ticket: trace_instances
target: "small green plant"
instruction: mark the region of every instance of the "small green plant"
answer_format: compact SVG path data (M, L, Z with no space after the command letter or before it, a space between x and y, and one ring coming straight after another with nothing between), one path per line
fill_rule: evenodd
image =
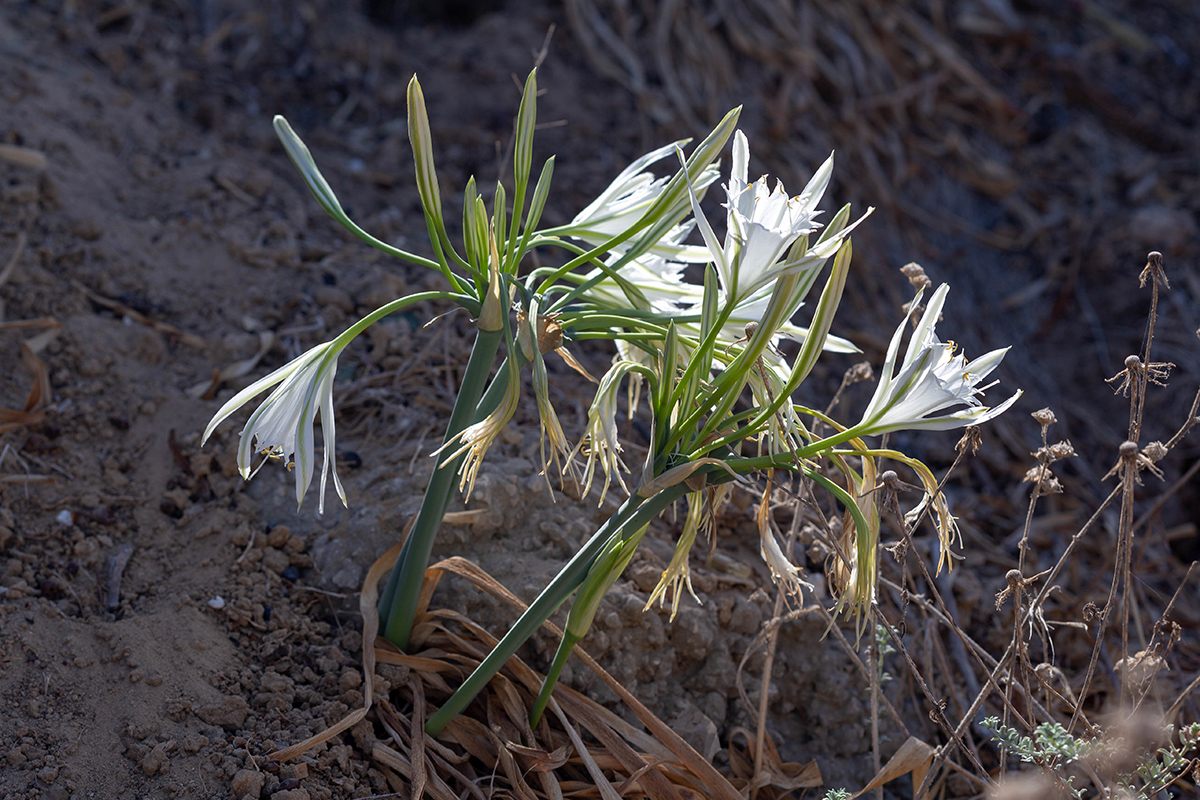
M1148 800L1173 783L1196 765L1193 755L1200 746L1200 723L1190 724L1176 732L1174 725L1165 725L1161 731L1165 746L1132 751L1129 743L1122 738L1105 739L1076 737L1058 722L1042 723L1035 728L1032 737L1023 735L1016 729L1002 724L998 717L992 716L982 722L993 734L993 740L1022 761L1042 767L1063 790L1078 798L1084 797L1085 788L1074 787L1076 776L1068 773L1067 768L1076 763L1091 762L1093 777L1115 772L1109 787L1095 787L1101 790L1116 788L1130 796ZM1113 763L1127 763L1131 756L1135 759L1133 769L1109 769Z
M807 584L776 536L768 504L773 470L804 475L845 507L847 546L836 569L841 609L862 613L874 602L879 524L876 459L885 458L909 465L918 475L936 523L944 561L956 540L955 522L928 466L902 453L869 445L867 439L898 430L943 430L981 423L1007 410L1020 393L991 408L982 403L983 382L1005 356L1003 348L969 361L934 333L949 287L918 291L913 308L926 301L902 354L907 318L895 329L874 395L859 421L845 425L792 400L824 351L855 352L854 345L830 333L850 272L853 222L848 205L823 222L817 218L833 169L832 155L796 197L749 176L749 145L733 109L686 157L679 141L637 159L567 225L539 228L555 166L551 156L532 182L537 83L530 73L517 116L510 183L497 182L489 205L471 178L466 186L458 247L443 211L423 93L415 76L408 89L409 133L432 258L409 253L374 237L351 220L305 145L281 116L274 121L277 135L322 208L358 238L392 256L441 274L446 288L398 298L227 400L209 423L204 437L251 399L272 390L242 428L237 460L243 477L253 475L255 456L281 460L294 472L297 503L301 503L316 472L314 426L319 413L324 439L318 511L322 511L328 474L342 503L348 498L333 466L335 442L334 382L339 354L374 321L427 300L465 308L476 321L475 340L419 512L379 602L382 633L399 648L407 651L431 549L455 486L469 496L485 454L516 413L527 369L541 424L543 470L580 483L585 496L599 479L601 501L613 483L626 495L620 506L551 581L478 668L428 721L427 730L436 734L471 701L523 642L573 594L567 633L532 714L535 725L573 644L585 635L603 595L627 566L650 521L681 499L688 504L687 527L654 598L690 585L687 561L698 527L716 511L733 481L763 491L746 476L765 472L766 486L758 516L761 552L776 583L795 598ZM612 341L618 354L594 392L583 437L572 447L550 401L544 356L589 342ZM639 476L628 482L615 418L623 385L649 405L651 442ZM732 138L723 239L701 210L700 199L718 177L717 157ZM792 322L829 261L832 265L806 329ZM703 280L694 284L682 279L686 264L703 264ZM800 345L795 358L786 358L775 346L786 336ZM657 178L648 169L664 160L679 167Z
M896 652L896 648L891 644L890 637L886 627L877 624L874 631L875 639L876 663L875 667L877 684L881 685L892 680L893 676L885 670L885 661L886 657Z

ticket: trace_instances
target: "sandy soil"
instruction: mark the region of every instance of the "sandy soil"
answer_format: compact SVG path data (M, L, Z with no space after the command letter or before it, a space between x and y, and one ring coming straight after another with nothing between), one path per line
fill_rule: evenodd
M383 239L424 236L403 121L404 85L415 70L426 88L444 185L460 187L471 173L490 179L520 94L511 76L526 74L552 23L559 25L543 73L543 121L538 152L558 154L559 200L546 222L565 220L633 156L664 139L665 120L649 118L622 84L595 73L558 5L512 2L502 14L422 21L405 5L401 23L381 27L356 14L330 15L332 4L168 3L140 5L75 2L0 8L0 143L14 147L0 161L0 250L2 322L31 321L0 330L0 406L24 410L34 376L19 343L52 331L36 343L51 394L32 414L0 435L0 797L350 798L391 791L360 745L361 731L272 772L258 772L254 757L307 737L362 702L356 593L370 562L390 544L418 505L455 371L465 362L466 319L453 315L422 329L443 308L423 307L380 324L347 352L339 379L339 460L351 508L295 511L290 475L268 467L248 486L235 474L236 425L227 425L201 450L198 433L243 377L212 387L214 371L259 354L254 376L285 361L396 294L436 282L343 236L307 195L271 133L270 116L284 112L305 137L357 219ZM628 687L718 764L733 729L751 719L734 683L738 663L773 607L769 581L757 558L749 502L737 502L724 520L720 562L694 568L703 607L684 603L674 624L666 611L640 611L672 549L672 523L664 522L603 608L586 646ZM474 558L520 596L530 598L602 516L592 503L551 499L535 468L536 412L523 406L516 429L491 456L469 508L482 512L471 523L448 528L438 550ZM808 618L786 626L776 659L772 730L787 761L817 761L828 785L862 785L872 771L868 694L847 656L821 637L824 623ZM1036 426L1012 423L974 474L984 489L954 488L982 536L1006 535L1022 504L1012 461L1036 444ZM1161 246L1142 236L1125 253L1167 249L1182 288L1166 331L1185 330L1195 313L1195 200L1172 205L1196 170L1173 162L1142 224L1192 232ZM883 231L867 252L853 327L873 356L893 314L868 311L874 288L887 281L889 310L902 285L890 270L914 256L897 252L895 209L884 209ZM1100 344L1063 331L1089 311L1055 306L1062 273L1051 272L1030 321L1014 322L1027 296L996 312L1017 344L1100 353ZM1091 294L1091 305L1123 311L1107 347L1120 352L1138 332L1126 288ZM1097 386L1075 390L1080 359L1062 358L1064 375L1027 381L1085 409ZM1003 584L1000 564L961 578L968 618ZM1008 296L1047 262L1050 244L1026 246L1002 282ZM508 618L453 582L439 601L494 625ZM578 664L570 666L563 682L610 704L617 699ZM925 238L947 263L982 246L964 236L955 251L936 229ZM526 654L535 667L548 663L555 642L538 638ZM1092 132L1128 152L1130 144L1101 119ZM1176 363L1195 365L1194 341L1178 336ZM965 294L978 298L992 290L964 272ZM925 455L950 460L950 436ZM1013 356L1016 365L1045 364L1045 355ZM834 387L846 362L817 377Z

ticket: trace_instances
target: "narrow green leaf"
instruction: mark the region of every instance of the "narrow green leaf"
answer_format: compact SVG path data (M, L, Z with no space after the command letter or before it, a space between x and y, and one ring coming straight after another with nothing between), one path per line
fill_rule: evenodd
M524 196L532 166L532 158L534 131L536 123L536 107L537 87L536 70L531 71L524 86L521 103L517 117L514 150L514 183L518 196ZM524 210L514 207L514 218Z
M808 375L821 354L844 290L852 258L852 243L850 239L846 239L835 257L833 267L819 302L800 353L797 357L786 387L786 395L790 397Z

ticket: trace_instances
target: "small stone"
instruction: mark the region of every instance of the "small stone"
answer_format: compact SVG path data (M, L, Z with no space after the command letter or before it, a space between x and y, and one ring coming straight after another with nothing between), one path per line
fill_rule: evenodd
M356 689L362 684L362 674L355 670L347 670L340 675L339 684L339 691L344 692Z
M313 293L313 299L316 305L323 307L330 306L336 307L347 313L354 311L354 304L349 294L340 287L321 285L316 288Z
M281 550L274 547L268 547L263 550L262 563L263 567L279 575L290 566L290 559L288 555Z
M277 792L272 795L272 800L311 800L310 795L305 788L300 787L294 789Z
M762 611L758 605L738 597L730 616L729 627L733 632L749 635L756 633L762 621Z
M265 777L262 773L254 770L244 769L238 771L234 776L230 785L231 793L241 800L252 800L259 797L263 786Z
M210 743L208 737L200 734L186 734L182 740L181 745L185 752L196 754Z
M56 766L48 766L38 771L37 776L38 780L44 784L49 785L53 784L57 780L59 773L59 768Z
M148 776L153 776L166 772L169 768L169 759L166 750L166 743L160 743L152 748L140 761L139 765L143 772Z
M272 547L281 548L288 542L291 536L290 529L284 525L277 525L270 530L267 535L267 544Z
M241 696L225 696L215 701L201 706L196 713L200 719L209 724L219 726L229 731L238 730L244 723L249 711L249 706L245 698Z

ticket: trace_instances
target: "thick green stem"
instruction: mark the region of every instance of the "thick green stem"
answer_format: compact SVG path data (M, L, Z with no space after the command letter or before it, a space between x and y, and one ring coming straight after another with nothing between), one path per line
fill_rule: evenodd
M436 536L457 477L462 456L442 466L440 457L434 467L420 510L380 600L381 626L386 638L402 650L406 649L414 620L424 574ZM503 330L489 331L479 330L443 441L448 443L472 423L503 336Z
M648 500L633 494L593 536L546 587L458 690L426 724L426 732L435 736L471 702L516 651L559 607L585 580L592 564L614 534L626 527L635 531L648 523L688 490L685 484L681 483L664 490Z
M574 647L584 637L572 635L569 631L565 631L550 668L547 672L541 689L530 714L530 727L536 729L564 667Z

